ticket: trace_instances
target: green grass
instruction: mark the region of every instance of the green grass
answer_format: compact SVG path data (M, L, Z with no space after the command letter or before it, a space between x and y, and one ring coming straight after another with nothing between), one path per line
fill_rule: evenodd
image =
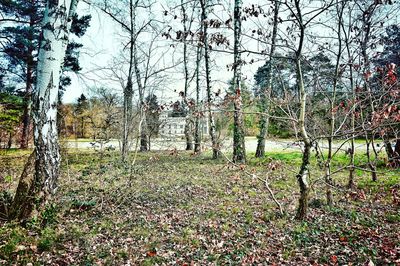
M19 149L14 148L10 149L0 149L0 156L13 156L11 157L25 156L31 154L31 152L34 150L30 149L23 150Z

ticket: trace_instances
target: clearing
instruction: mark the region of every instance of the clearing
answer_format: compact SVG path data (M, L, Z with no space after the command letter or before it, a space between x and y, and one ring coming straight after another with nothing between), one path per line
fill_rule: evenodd
M50 206L36 218L20 224L2 222L0 229L0 265L7 265L99 265L321 265L356 265L372 263L379 265L400 265L400 212L398 194L400 179L399 171L381 173L377 183L371 182L369 174L357 171L357 188L351 191L345 188L347 172L335 176L335 207L324 206L324 187L321 170L312 170L311 181L313 185L308 219L303 222L293 220L298 196L298 189L295 178L302 155L297 152L275 153L269 152L264 160L252 159L247 166L231 166L224 160L212 161L208 152L198 156L187 152L159 152L139 153L134 166L127 166L121 163L117 152L100 153L76 151L64 155L59 190ZM6 192L14 189L27 155L18 151L1 154L0 159L0 172L4 178L0 183ZM268 173L271 187L286 213L281 216L262 182L247 172L264 179ZM336 168L348 162L344 154L335 163ZM313 169L318 169L317 162L313 157Z

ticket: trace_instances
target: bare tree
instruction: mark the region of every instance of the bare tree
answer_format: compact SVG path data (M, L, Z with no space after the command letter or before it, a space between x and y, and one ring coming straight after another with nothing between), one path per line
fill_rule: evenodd
M129 142L130 134L132 130L133 104L133 79L135 79L137 87L139 99L138 109L140 114L139 133L140 131L140 151L148 151L148 146L147 125L145 107L145 91L151 79L163 71L171 67L154 69L151 59L154 53L156 39L158 36L158 32L152 24L153 20L148 17L142 21L138 21L139 8L142 10L149 10L153 3L143 3L138 0L129 0L129 12L128 21L124 15L124 6L119 2L115 2L105 1L98 4L99 8L108 15L121 26L124 31L128 33L129 39L127 45L129 49L127 82L124 88L124 105L123 126L122 149L122 157L126 158L128 152L131 146ZM148 27L153 35L147 43L145 48L140 47L138 39L141 34L145 33ZM158 59L156 64L159 64Z
M304 59L303 51L306 34L306 29L310 22L312 22L315 18L326 10L333 2L327 3L323 2L321 6L311 11L305 12L309 15L308 19L304 17L304 10L301 5L301 0L294 0L292 7L287 1L285 4L290 12L292 17L294 17L294 23L298 31L298 36L297 47L295 51L294 57L296 72L296 83L298 89L299 105L300 105L298 118L297 119L297 123L303 145L302 154L302 163L297 178L300 190L299 204L297 209L296 218L302 220L306 218L308 206L308 199L310 190L309 177L310 157L312 145L312 142L307 131L306 123L307 101L307 91L305 87L302 64Z
M245 141L244 130L244 121L242 108L243 108L241 84L241 67L242 63L239 49L241 36L241 16L242 0L235 0L234 9L234 60L233 67L234 75L233 79L234 93L234 118L233 141L233 162L238 163L245 163L246 159Z
M195 127L194 140L195 144L194 148L194 152L198 153L201 152L201 132L200 119L202 115L202 111L200 105L200 93L201 89L200 84L200 69L202 54L202 48L199 44L197 48L196 63L196 68L195 72L196 76L196 102L195 123Z
M337 18L337 41L338 41L335 66L332 85L331 97L328 97L329 101L329 120L328 143L328 153L327 158L325 164L325 171L326 193L326 199L329 206L333 204L332 185L333 185L331 173L332 171L331 167L331 163L333 158L333 142L336 128L335 121L336 123L335 109L336 105L337 89L340 77L340 67L342 56L342 32L341 32L343 20L343 14L345 6L345 2L340 3L336 0Z
M191 30L192 23L193 19L188 16L186 9L187 4L182 0L181 1L182 22L183 26L183 38L182 36L183 44L183 55L184 77L184 101L188 112L185 123L185 127L184 131L186 142L186 150L193 150L193 129L194 125L192 109L188 100L188 91L190 83L191 78L189 72L189 55L187 39ZM195 4L193 4L192 16L195 6Z
M280 1L274 1L274 9L273 26L271 40L271 44L266 76L266 83L261 94L261 101L260 105L261 105L260 111L268 113L271 109L271 104L267 101L271 97L272 89L272 73L274 65L274 58L276 47L276 43L278 27L278 18L280 3ZM269 121L269 116L261 116L259 124L260 131L258 137L257 135L258 140L256 152L255 156L258 158L264 157L265 153L265 139L268 133Z
M208 0L200 0L201 10L202 36L202 42L204 50L204 57L205 69L206 83L207 99L207 103L209 122L209 133L211 138L213 153L213 158L216 159L220 157L220 149L216 133L216 127L214 118L212 110L212 102L213 104L212 97L211 81L210 70L210 55L208 37L208 23L207 18Z

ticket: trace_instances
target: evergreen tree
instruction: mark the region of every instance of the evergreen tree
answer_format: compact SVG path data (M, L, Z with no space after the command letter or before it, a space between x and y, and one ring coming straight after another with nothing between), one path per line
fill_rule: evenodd
M183 101L176 101L172 106L172 111L170 115L172 117L186 117L187 113L187 111L185 107L185 105Z
M271 97L282 97L284 89L294 91L295 87L293 86L295 77L295 72L294 63L292 59L290 59L290 55L287 55L287 57L282 57L284 56L278 54L276 58L274 58L274 65L271 72L272 79L271 80L272 84L271 85ZM267 82L267 73L270 62L268 60L263 66L259 67L254 76L255 83L254 92L255 97L260 97L262 91L265 87Z
M81 95L77 100L76 108L75 109L75 113L76 117L79 121L79 129L77 133L79 133L79 137L84 138L85 136L85 125L86 111L88 110L89 104L87 97L83 94L81 94Z
M42 0L0 0L0 12L11 20L0 28L0 35L7 35L8 41L3 44L2 55L5 62L5 75L16 83L25 83L24 98L24 104L23 127L21 141L21 148L26 148L28 144L30 121L30 114L31 98L36 71L37 63L37 59L40 37L40 32L46 1ZM66 72L77 72L81 70L78 59L79 55L79 49L82 45L71 41L67 46L67 50L63 66L63 73L60 79L60 85L61 91L72 82ZM71 31L75 36L80 37L84 35L91 19L90 15L79 17L75 14L72 19Z
M0 143L5 142L7 148L11 148L13 136L18 128L19 122L21 118L23 108L22 107L22 98L18 96L3 92L0 92Z
M377 65L381 66L385 66L392 63L396 64L398 67L400 64L400 26L395 24L391 25L386 28L386 35L382 37L382 41L384 45L384 47L383 51L380 56L375 62ZM398 68L398 72L399 70L400 68Z

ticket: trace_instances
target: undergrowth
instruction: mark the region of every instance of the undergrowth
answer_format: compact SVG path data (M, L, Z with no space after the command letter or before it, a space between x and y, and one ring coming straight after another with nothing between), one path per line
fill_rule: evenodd
M251 159L247 166L232 166L222 159L215 161L209 159L209 154L195 155L185 152L174 153L164 152L140 153L134 165L121 163L117 152L106 152L101 159L97 153L74 151L64 156L58 192L50 204L35 217L20 224L3 221L0 230L0 264L69 265L122 265L126 264L137 265L241 265L264 264L307 265L315 263L337 265L370 263L396 265L399 258L400 238L398 232L400 221L400 211L395 199L400 181L398 171L389 171L379 174L378 182L372 182L368 173L360 172L356 175L357 188L349 190L345 187L348 173L344 172L334 176L334 188L335 205L331 207L325 205L325 184L319 181L323 173L316 158L312 159L311 181L313 185L310 201L309 215L306 221L301 222L293 220L297 202L298 192L295 176L302 157L297 152L277 153L268 153L264 159ZM10 166L7 171L15 178L9 191L13 191L25 157L2 155L0 164ZM270 185L285 212L282 217L261 181L253 176L265 178L267 171ZM334 163L334 167L340 167L347 164L347 157L343 153ZM268 168L272 161L277 167L273 170Z

